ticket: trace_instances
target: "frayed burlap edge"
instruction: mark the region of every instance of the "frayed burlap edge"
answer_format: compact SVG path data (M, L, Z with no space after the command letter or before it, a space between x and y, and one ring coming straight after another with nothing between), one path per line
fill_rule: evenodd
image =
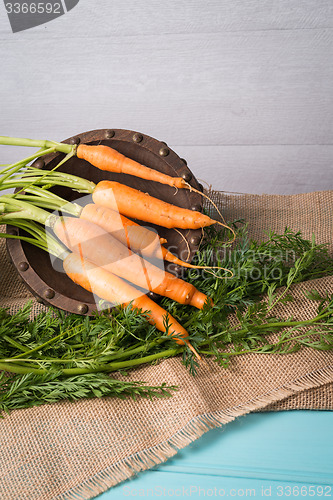
M250 400L244 403L225 410L199 415L191 419L184 428L179 431L169 439L155 446L130 456L114 464L72 489L56 497L55 500L72 500L91 499L104 492L108 489L128 479L132 478L140 472L147 470L159 465L177 454L178 450L182 449L189 445L211 429L221 427L241 416L263 409L273 403L280 401L297 393L333 382L333 366L330 365L289 382L282 386Z
M291 381L285 382L271 390L247 400L241 404L220 410L200 414L193 417L189 416L188 422L184 419L182 428L174 434L157 445L151 446L147 442L147 448L135 453L104 468L96 474L92 471L86 475L81 484L73 487L61 484L61 489L54 490L56 483L51 481L53 492L52 498L60 500L87 499L92 498L125 480L131 478L140 472L151 468L164 462L176 454L178 450L183 448L197 439L211 429L221 427L241 416L257 410L269 409L272 403L284 401L290 396L295 397L304 391L310 391L326 385L331 385L333 381L333 366L330 361L324 366L299 377L290 377ZM312 233L314 224L318 224L316 216L329 193L313 193L313 203L309 206L308 196L300 195L293 197L274 197L276 209L280 208L289 218L286 223L293 223L292 228L297 229L304 226L305 215L311 221L313 225L306 223L307 237ZM257 221L259 208L262 212L262 221L268 221L269 225L261 223L265 227L270 227L271 221L272 203L268 204L270 197L266 196L261 197L241 196L239 198L224 196L223 201L224 212L229 221L231 215L236 219L239 212L246 220ZM331 237L327 238L326 231L331 235L331 230L323 227L318 235L319 242L333 241ZM260 227L254 224L253 233L256 239L263 236ZM311 214L301 210L302 206L311 208ZM24 299L27 297L24 287L20 285ZM41 495L36 492L35 498L43 498L45 491ZM12 285L12 276L9 276L8 287ZM293 211L295 206L299 208L295 215ZM332 207L325 201L325 207ZM51 458L47 462L52 464ZM24 481L21 474L20 481ZM15 498L13 495L6 498ZM29 495L33 494L31 489Z

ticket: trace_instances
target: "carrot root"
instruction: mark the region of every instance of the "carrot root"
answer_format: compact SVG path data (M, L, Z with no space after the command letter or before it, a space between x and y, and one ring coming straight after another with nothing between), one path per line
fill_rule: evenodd
M217 206L209 196L202 192L194 188L188 183L186 183L189 190L197 193L204 197L213 205L216 210L222 221L223 222L218 221L214 221L214 223L216 223L222 226L231 231L233 235L233 239L227 243L231 243L235 241L236 237L235 231L229 226L226 223L223 216Z
M101 170L132 175L140 178L157 182L178 188L186 188L186 181L180 177L175 178L141 164L125 156L116 150L106 145L98 145L96 146L83 144L79 144L76 151L77 157L85 160Z
M169 334L171 338L177 336L174 340L181 345L191 345L187 339L188 333L175 319L160 306L154 302L141 292L128 283L117 276L97 266L82 256L71 253L63 260L64 270L71 280L97 296L114 305L127 306L130 302L135 307L145 312L150 323L155 325L159 331L166 332L164 318L167 316L170 327Z
M180 266L192 269L204 269L208 271L206 272L210 272L209 269L223 270L230 273L231 277L235 274L230 270L221 266L201 266L192 264L185 261L183 261L170 252L169 250L162 246L162 251L163 259L167 261L175 264ZM214 274L216 277L215 273L211 273Z
M144 255L148 256L152 255L160 256L161 252L161 244L166 242L165 238L160 238L155 231L139 225L131 220L122 215L116 210L97 204L88 204L81 211L80 218L87 221L92 222L102 228L113 236L119 241L133 251L136 252L140 251Z
M58 219L53 229L57 237L74 253L82 253L84 257L105 270L122 278L147 291L149 290L172 299L181 304L187 304L202 308L207 297L196 289L193 285L180 279L145 260L120 242L102 228L92 222L76 218L67 217L67 218Z
M135 189L113 181L100 181L96 187L93 194L93 199L94 203L109 207L128 217L137 219L159 225L167 228L196 229L214 224L216 221L198 211L194 211L176 206L166 202Z

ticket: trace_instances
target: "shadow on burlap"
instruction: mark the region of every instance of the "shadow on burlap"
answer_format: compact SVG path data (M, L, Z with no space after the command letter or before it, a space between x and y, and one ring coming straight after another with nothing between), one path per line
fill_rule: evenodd
M226 424L238 416L254 411L297 409L333 409L333 353L304 349L297 353L286 355L244 355L233 359L230 368L224 370L209 360L210 372L203 365L194 379L176 358L165 360L156 366L139 368L128 375L131 380L143 380L154 386L163 382L179 385L179 390L171 399L126 401L109 398L79 401L75 403L66 402L13 412L2 421L0 427L1 458L0 463L1 480L0 490L2 499L24 498L46 500L57 499L91 498L140 471L150 468L176 454L178 449L187 445L211 428ZM269 195L244 195L236 196L211 191L210 194L221 210L226 220L244 219L248 221L252 238L263 239L265 230L272 229L280 233L287 226L294 230L300 230L309 239L314 232L318 243L332 243L332 218L333 192L319 192L289 196ZM22 306L31 296L17 279L15 271L6 257L4 241L0 239L0 262L1 284L0 306L9 307L13 311ZM286 317L309 318L315 313L315 306L305 299L303 291L309 289L333 293L333 278L322 279L293 286L294 302L286 304L279 312ZM34 301L34 311L38 312L46 307Z

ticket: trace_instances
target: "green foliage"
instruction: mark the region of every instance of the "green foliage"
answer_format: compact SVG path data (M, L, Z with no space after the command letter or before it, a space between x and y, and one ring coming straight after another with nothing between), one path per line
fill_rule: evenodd
M213 299L214 306L207 305L201 310L178 304L167 298L162 298L161 305L188 330L190 343L204 357L212 357L221 367L227 367L233 356L249 353L272 354L287 354L305 347L321 350L333 349L333 296L320 294L315 291L306 291L306 299L317 303L317 314L310 320L280 319L276 312L276 305L293 300L290 291L293 284L323 276L333 275L333 263L326 246L302 238L301 234L286 229L282 235L269 232L265 241L260 243L249 239L246 225L239 221L233 223L238 236L235 243L221 246L227 239L227 231L209 227L196 257L197 265L216 265L231 269L233 276L221 270L186 270L183 277ZM27 304L22 310L12 316L0 309L0 367L3 371L0 380L0 410L7 411L61 400L108 396L121 397L165 397L176 388L163 385L151 387L141 382L126 382L112 379L107 373L116 371L124 374L138 365L146 363L153 364L164 358L181 354L180 360L194 375L199 363L189 349L176 343L167 333L162 336L147 320L143 313L130 307L101 312L90 318L54 310L39 314L33 321L28 321L31 306ZM265 294L266 300L260 301Z
M138 397L142 397L151 399L154 397L167 397L171 396L171 392L177 390L176 386L168 386L164 383L159 386L148 386L141 382L127 382L114 379L102 373L91 373L69 377L65 377L59 372L54 371L43 375L37 375L30 373L19 376L18 375L10 376L2 372L0 378L1 387L0 392L0 410L7 413L11 410L19 408L24 408L41 405L47 403L53 403L65 399L72 401L84 398L99 398L109 396L115 397L123 399L130 396L134 400Z

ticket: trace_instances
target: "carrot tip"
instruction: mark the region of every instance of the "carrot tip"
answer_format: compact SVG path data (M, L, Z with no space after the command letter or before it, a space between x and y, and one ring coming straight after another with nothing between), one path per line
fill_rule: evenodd
M193 353L199 361L202 361L202 359L200 355L199 354L189 342L186 342L186 343L188 347Z
M200 360L202 365L203 364L207 370L212 371L211 368L205 359L206 358L202 358Z
M191 305L199 309L202 309L206 302L207 301L211 304L209 305L213 305L213 304L212 300L203 293L198 290L196 290L191 299L190 304Z

